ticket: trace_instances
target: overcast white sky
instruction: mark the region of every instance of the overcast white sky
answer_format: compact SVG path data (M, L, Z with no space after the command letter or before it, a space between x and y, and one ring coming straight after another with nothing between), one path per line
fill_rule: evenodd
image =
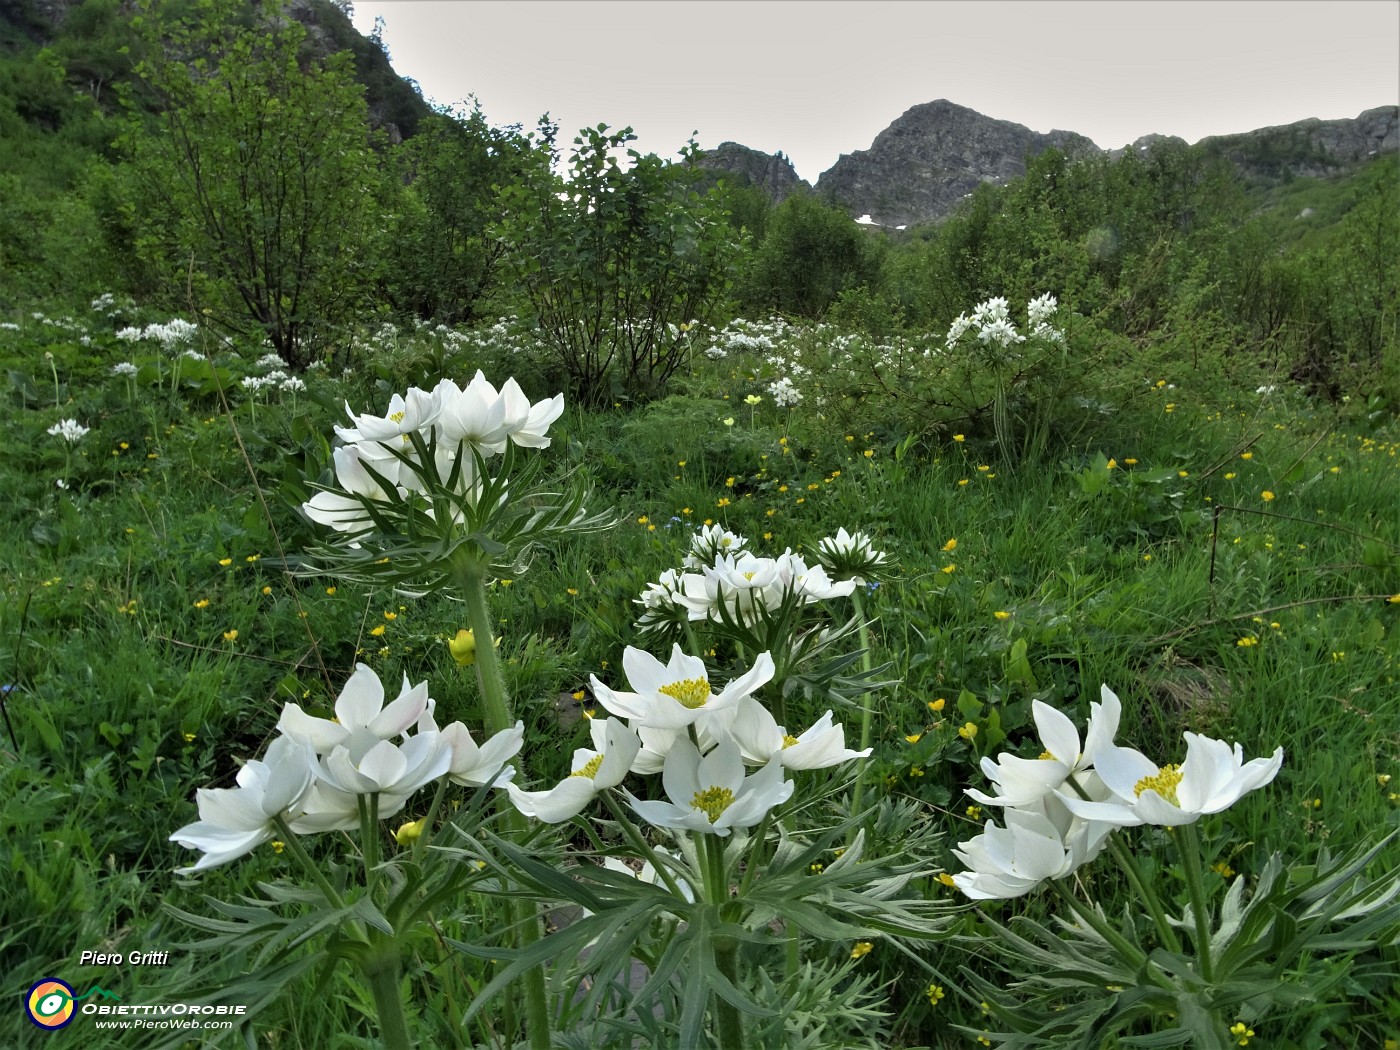
M476 95L490 124L532 127L547 110L568 133L599 122L636 129L639 149L669 157L696 131L702 148L730 139L767 152L785 151L802 177L812 182L842 154L869 147L874 137L910 106L942 98L1044 133L1056 128L1083 133L1103 148L1116 148L1148 133L1174 134L1188 140L1306 119L1353 117L1367 108L1400 102L1400 0L1302 2L1206 0L1081 0L1077 2L842 2L838 0L611 0L355 0L354 23L367 34L378 15L396 71L417 81L428 100L448 105Z

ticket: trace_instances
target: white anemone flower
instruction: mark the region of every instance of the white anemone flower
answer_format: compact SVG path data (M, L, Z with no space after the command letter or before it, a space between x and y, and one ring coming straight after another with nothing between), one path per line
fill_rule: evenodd
M1067 808L1078 816L1128 827L1144 824L1173 827L1194 823L1203 815L1222 812L1247 793L1272 782L1282 765L1283 749L1278 747L1271 757L1245 761L1242 746L1188 732L1184 734L1187 746L1186 758L1180 765L1170 764L1160 767L1135 749L1109 746L1098 755L1094 768L1113 796L1107 801L1090 801L1072 797L1062 790L1061 798Z
M327 755L339 747L345 747L352 763L356 763L375 745L406 733L421 718L429 703L427 681L411 687L405 674L400 695L386 706L384 688L376 672L367 665L360 663L335 701L336 721L309 716L295 702L285 704L278 726L279 731L310 746L317 755Z
M1032 712L1044 751L1038 759L1025 759L1006 753L1000 754L995 762L987 755L981 759L981 769L997 789L994 796L969 788L967 794L982 805L1018 807L1035 802L1060 788L1069 777L1092 767L1097 757L1112 744L1121 719L1121 703L1116 694L1105 685L1101 686L1102 703L1091 703L1091 712L1082 748L1079 733L1072 721L1061 712L1038 700L1032 702Z
M759 655L750 669L732 680L719 692L713 692L704 663L700 658L686 655L676 643L668 663L664 664L644 651L630 646L624 651L623 668L634 692L612 691L592 675L591 681L595 697L611 713L627 719L635 726L679 730L733 707L772 679L775 669L771 655L766 652Z
M690 549L683 559L683 568L701 569L714 564L719 557L738 554L746 547L747 541L742 535L732 532L717 524L705 526L692 537Z
M770 600L773 607L781 602L783 593L790 591L802 598L806 605L817 601L849 596L858 584L854 578L834 583L820 564L809 567L803 558L789 550L775 560L780 588L776 601Z
M611 856L602 858L602 867L649 885L664 886L664 881L659 877L655 866L648 860L642 862L640 869L635 869L621 860ZM694 891L687 880L673 872L673 878L684 900L690 903L695 901ZM656 846L655 852L675 860L680 860L678 854Z
M439 733L417 733L399 746L388 740L380 740L356 758L346 745L338 745L312 770L319 782L335 790L352 794L386 794L394 799L391 808L381 801L380 816L387 816L398 810L409 795L446 773L452 762L452 751Z
M359 496L378 501L386 499L386 489L365 470L364 460L368 459L360 447L347 446L332 450L337 480L348 495L326 490L315 493L310 501L302 504L303 513L311 520L340 532L359 532L368 527L373 520ZM380 470L383 463L371 459L370 464L375 470ZM391 460L392 467L397 468L398 462Z
M773 807L787 801L793 793L793 782L783 779L783 769L776 756L752 775L746 777L739 746L731 739L725 736L710 753L702 757L693 743L684 738L677 739L666 760L663 772L663 785L670 801L641 801L628 793L628 799L638 816L656 826L728 836L735 827L753 827Z
M738 745L746 763L761 765L776 757L785 768L794 770L827 768L853 759L869 757L872 748L857 751L846 749L843 725L833 725L833 713L829 709L808 731L796 736L787 733L786 728L779 725L766 707L752 697L746 697L739 705L728 729Z
M91 429L79 423L75 419L64 418L46 430L49 435L61 437L65 441L71 444L77 444Z
M263 760L247 761L236 776L237 788L199 789L196 794L200 819L175 831L169 839L187 848L201 850L204 854L195 865L175 870L177 874L189 874L222 865L245 855L275 835L277 818L292 820L299 815L312 789L312 766L314 758L303 744L286 737L279 737L271 743Z
M486 381L483 373L479 371L464 390L450 379L442 379L433 392L441 401L441 411L436 424L439 435L439 455L445 451L452 457L462 444L473 446L486 458L504 452L507 436L505 418L507 405L492 385Z
M523 742L523 721L517 721L514 727L498 732L478 746L466 726L460 722L453 722L441 730L442 738L452 754L446 774L456 785L481 786L490 782L499 787L510 781L514 774L514 768L504 764L520 752ZM420 720L420 733L424 725Z
M1099 855L1115 825L1074 818L1052 795L1040 804L1023 809L1008 808L1005 812L1006 827L1000 827L988 819L982 834L960 844L953 852L969 870L953 875L954 885L971 899L1007 899L1025 895L1047 879L1062 879Z
M618 718L591 719L590 733L596 749L578 749L574 752L570 774L550 790L527 792L512 783L504 785L513 804L523 814L551 824L565 821L578 814L599 791L617 786L626 776L641 747L637 734Z
M506 428L510 440L518 446L529 448L547 448L551 440L546 434L548 427L562 415L564 407L563 395L559 394L531 405L515 380L511 377L503 385L501 395L505 404Z
M406 395L396 393L392 396L385 416L379 417L368 413L357 416L347 402L345 407L352 423L352 428L334 427L336 434L348 444L357 444L363 441L404 444L408 435L416 431L425 431L436 422L442 408L439 396L415 387L409 389Z
M869 537L864 532L848 533L842 526L834 536L824 538L817 544L817 558L821 566L830 574L840 579L850 579L857 586L863 586L866 581L865 576L878 571L888 563L888 555L881 551L875 550Z

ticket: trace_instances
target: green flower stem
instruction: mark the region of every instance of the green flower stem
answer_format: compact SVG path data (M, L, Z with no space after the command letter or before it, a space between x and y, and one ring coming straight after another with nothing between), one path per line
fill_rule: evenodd
M1143 878L1134 858L1118 840L1114 833L1109 834L1108 847L1114 858L1125 873L1134 891L1142 902L1147 906L1162 943L1172 951L1179 954L1183 951L1180 941L1168 920L1160 900Z
M366 961L362 969L374 1001L379 1021L381 1039L386 1050L412 1050L414 1044L409 1035L400 992L401 967L397 950L391 945L386 951Z
M687 619L684 624L684 632L691 655L703 660L704 652L700 645L691 621Z
M871 644L868 623L863 606L861 587L857 586L851 595L859 622L859 639L862 650L862 668L868 680L872 665ZM862 709L859 751L869 747L872 730L872 709L873 693L867 690L862 695L861 701ZM862 801L865 777L863 772L856 777L851 806L852 815L859 813ZM847 845L853 844L856 829L852 829Z
M1213 982L1213 961L1211 956L1209 918L1206 894L1201 872L1202 854L1198 833L1194 824L1186 824L1171 829L1181 858L1190 897L1196 936L1196 950L1200 959L1201 975L1207 983Z
M468 624L476 641L476 666L486 731L489 736L513 727L499 655L496 651L486 593L484 563L473 561L458 566L457 576L466 608ZM527 1036L531 1050L549 1050L552 1041L543 969L537 966L525 972L522 981L525 1003ZM516 928L519 948L527 949L541 939L539 912L531 902L514 896L508 906ZM511 804L502 801L502 810L507 828L520 840L528 830L527 820ZM518 760L517 771L524 773Z
M715 906L717 914L722 915L729 898L729 887L724 861L724 839L714 834L698 833L705 860L704 869L705 899ZM712 1002L719 1045L728 1050L744 1050L745 1044L742 1018L737 1008L715 992ZM711 947L716 968L733 986L738 987L738 940L729 936L714 937Z
M346 906L343 899L326 878L322 870L307 853L283 817L279 816L274 819L274 824L277 828L285 848L295 857L325 896L328 902L338 909L343 910Z
M1123 958L1129 960L1134 968L1144 968L1147 962L1147 955L1136 947L1099 917L1092 908L1082 903L1067 890L1059 880L1050 880L1051 887L1080 919L1086 923L1115 948ZM1156 972L1154 968L1148 972Z
M412 853L415 860L419 858L432 836L434 820L444 798L448 787L451 782L447 774L439 778L437 787L429 808L423 820L423 827L418 839L414 842Z
M1135 893L1147 906L1163 944L1173 952L1180 953L1182 949L1180 941L1168 920L1159 898L1143 878L1134 857L1128 852L1114 833L1110 833L1107 846L1115 860L1126 875ZM1089 795L1074 777L1070 776L1066 782L1080 798L1091 801Z
M611 790L605 790L601 795L617 823L639 854L647 859L670 893L679 900L685 900L684 895L669 868L661 862L654 851L614 797Z
M364 864L366 886L372 900L379 879L378 870L379 858L380 830L378 823L378 792L367 795L358 795L357 799L360 821L362 859Z

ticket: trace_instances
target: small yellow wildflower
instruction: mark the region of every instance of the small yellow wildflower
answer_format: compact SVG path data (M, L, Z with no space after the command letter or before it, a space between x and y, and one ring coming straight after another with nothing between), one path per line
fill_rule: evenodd
M941 570L944 574L953 574L956 570L956 564L950 562L950 564L943 566Z
M934 984L930 984L926 990L926 995L931 1006L936 1006L945 996L945 991L941 986Z
M1237 640L1236 645L1242 648L1246 648L1258 645L1259 643L1257 637L1253 636L1244 636Z
M232 558L223 558L219 560L218 564L223 567L229 567L232 563Z
M1136 465L1139 461L1135 458L1129 457L1123 461L1125 465L1132 466Z
M951 888L955 887L955 881L952 875L946 872L941 872L937 877L939 882L945 886Z
M187 732L182 735L186 743L190 743L194 742L196 738L196 734L191 732Z
M571 587L566 588L566 592L569 596L574 597L578 596L579 592L577 588Z
M325 589L325 592L328 596L332 596L336 593L337 589L335 586L330 586Z
M1237 475L1233 472L1228 472L1224 474L1225 480L1233 480Z
M1110 458L1106 464L1106 469L1111 470L1116 469L1118 465L1116 459Z
M922 735L921 733L913 733L905 736L906 741L911 744L915 744L921 739Z
M1231 878L1236 874L1235 870L1225 861L1219 861L1211 866L1211 870L1215 872L1224 878Z
M1266 502L1270 502L1275 499L1275 495L1272 491L1264 490L1261 494L1261 499Z
M722 508L730 505L731 501L726 497L721 497L717 503L717 507Z
M945 552L951 552L955 550L958 545L958 540L955 538L951 538L943 545L942 550Z
M953 435L953 440L956 442L961 443L965 442L965 435L960 433Z
M1178 477L1185 478L1189 477L1189 472L1185 470L1178 470Z
M978 732L978 726L974 723L970 721L958 729L958 734L961 738L970 742L975 738Z
M1251 1038L1255 1035L1255 1031L1242 1021L1231 1026L1229 1030L1232 1037L1235 1037L1239 1046L1246 1046Z
M270 844L275 854L280 854L285 850L285 845L284 841L273 839Z
M981 807L976 805L970 805L966 807L965 812L968 817L973 820L980 820L982 812Z
M391 611L384 611L383 616L386 621L393 621L397 619L398 613Z
M414 821L405 823L395 830L394 837L399 846L408 846L420 838L425 827L427 817Z
M939 698L929 702L927 706L934 712L941 712L944 708L946 704L946 698Z
M969 479L960 479L957 483L959 487L965 486L969 483Z
M1243 452L1239 458L1243 460L1251 460L1253 457L1253 452Z
M237 629L231 629L223 633L223 639L229 643L237 640L239 633Z
M385 633L386 629L384 625L380 624L371 629L369 633L375 637L382 637Z
M261 589L261 593L265 596L272 594L272 589L270 585L266 585Z
M198 609L203 609L208 607L210 603L207 598L201 598L194 603L194 607Z
M1004 621L1011 618L1011 613L1005 610L996 610L993 615L998 621Z
M851 959L855 960L861 958L870 953L873 948L873 943L866 941L856 942L851 951Z

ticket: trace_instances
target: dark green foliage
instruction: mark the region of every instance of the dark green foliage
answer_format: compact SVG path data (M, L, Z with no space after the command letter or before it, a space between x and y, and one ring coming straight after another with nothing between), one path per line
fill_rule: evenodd
M360 306L368 275L363 250L370 229L375 168L367 140L364 94L350 74L348 55L333 55L322 63L301 56L305 32L298 23L244 28L240 6L209 0L196 22L164 23L155 7L147 24L152 58L139 66L140 76L163 99L158 132L146 135L137 115L129 139L133 191L127 204L139 254L159 273L158 295L174 308L194 306L231 332L261 331L286 362L305 365L316 337L332 332Z
M628 149L629 168L621 167L615 154L634 138L630 128L610 133L605 125L583 129L575 140L567 182L554 172L556 127L543 123L540 144L520 183L502 189L498 235L506 245L512 271L544 337L551 343L575 398L594 405L616 396L649 397L658 394L682 362L686 347L679 325L711 320L728 287L731 264L741 244L730 229L721 197L695 192L696 173L686 162L697 148L691 141L678 165Z
M504 245L489 232L499 215L498 187L518 180L523 169L534 162L530 155L535 146L516 128L489 127L478 105L466 114L436 113L421 123L418 135L394 152L403 189L395 204L394 222L386 245L381 294L394 311L408 317L427 319L450 325L477 319L481 300L492 290Z
M741 298L750 313L769 310L811 318L821 317L842 292L870 283L878 276L880 247L873 235L855 225L841 209L825 203L810 194L798 193L786 199L768 218L765 234L753 257Z

